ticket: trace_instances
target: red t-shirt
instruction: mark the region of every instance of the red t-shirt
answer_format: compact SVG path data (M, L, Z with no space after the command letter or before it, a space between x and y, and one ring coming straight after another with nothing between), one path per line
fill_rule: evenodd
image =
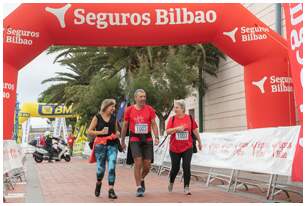
M182 132L175 133L171 135L170 140L170 151L177 153L181 153L191 148L192 148L193 144L192 136L191 135L191 131L199 127L192 117L193 122L193 126L191 130L191 120L189 115L185 115L182 119L176 116L172 116L169 120L167 125L167 129L178 127L184 125L186 129ZM174 118L175 118L173 124L172 125L173 119Z
M150 133L151 129L151 124L152 120L154 120L156 116L155 111L151 106L147 105L145 105L142 109L138 110L135 105L133 105L126 108L124 116L124 120L128 122L129 124L129 130L133 132L134 133L141 134ZM140 137L136 137L130 136L130 141L136 142L140 141ZM152 138L147 138L147 141L152 141Z
M39 143L41 146L45 146L46 144L45 138L42 136L41 135L39 139Z
M71 146L74 144L74 137L73 136L69 136L67 141L70 147Z

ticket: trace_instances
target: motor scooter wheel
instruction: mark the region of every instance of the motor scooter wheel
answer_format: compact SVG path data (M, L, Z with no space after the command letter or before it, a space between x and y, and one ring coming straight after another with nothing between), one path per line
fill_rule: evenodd
M71 158L70 155L66 155L64 158L66 162L70 162Z
M34 158L35 162L40 163L43 161L43 157L38 156L34 156Z

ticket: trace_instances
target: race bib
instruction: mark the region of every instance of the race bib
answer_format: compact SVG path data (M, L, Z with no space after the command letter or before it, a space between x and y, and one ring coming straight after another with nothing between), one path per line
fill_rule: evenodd
M135 133L138 134L147 134L148 132L148 124L143 123L139 123L135 125Z
M104 126L103 131L104 129L107 135L109 131L109 127L105 127Z
M177 132L176 135L176 140L181 140L179 141L184 140L188 140L189 131L188 133L188 131L184 131L182 132Z

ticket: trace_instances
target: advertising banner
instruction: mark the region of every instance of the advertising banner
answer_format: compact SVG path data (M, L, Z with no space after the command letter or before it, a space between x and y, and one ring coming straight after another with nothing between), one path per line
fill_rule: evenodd
M278 127L272 128L252 129L244 131L235 132L213 133L200 133L203 146L203 149L192 156L192 165L219 168L234 169L255 172L291 176L292 163L295 151L295 147L300 128L300 126L293 126L289 127ZM167 155L164 161L170 161L170 156Z
M286 25L286 29L288 45L288 52L293 83L295 96L295 100L297 107L299 122L302 127L301 131L300 131L298 143L296 145L296 150L295 157L293 162L292 177L292 181L303 181L303 83L302 79L303 73L303 3L290 3L288 4L284 4L285 17Z

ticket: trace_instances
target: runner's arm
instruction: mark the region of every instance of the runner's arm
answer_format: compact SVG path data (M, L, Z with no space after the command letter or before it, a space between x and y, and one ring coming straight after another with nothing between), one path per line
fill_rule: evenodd
M174 127L176 128L170 128L166 130L167 135L171 135L177 132L178 132L178 127Z
M200 137L198 128L197 128L193 130L193 134L194 134L199 144L202 144L201 139Z
M124 143L125 139L128 127L128 122L127 121L123 121L121 132L121 138Z
M155 138L159 138L159 133L156 121L155 120L154 118L151 123L151 127L153 131L154 136Z
M88 129L87 132L90 136L97 136L105 133L102 131L104 130L100 131L96 131L95 129L97 125L98 120L96 116L94 116Z

